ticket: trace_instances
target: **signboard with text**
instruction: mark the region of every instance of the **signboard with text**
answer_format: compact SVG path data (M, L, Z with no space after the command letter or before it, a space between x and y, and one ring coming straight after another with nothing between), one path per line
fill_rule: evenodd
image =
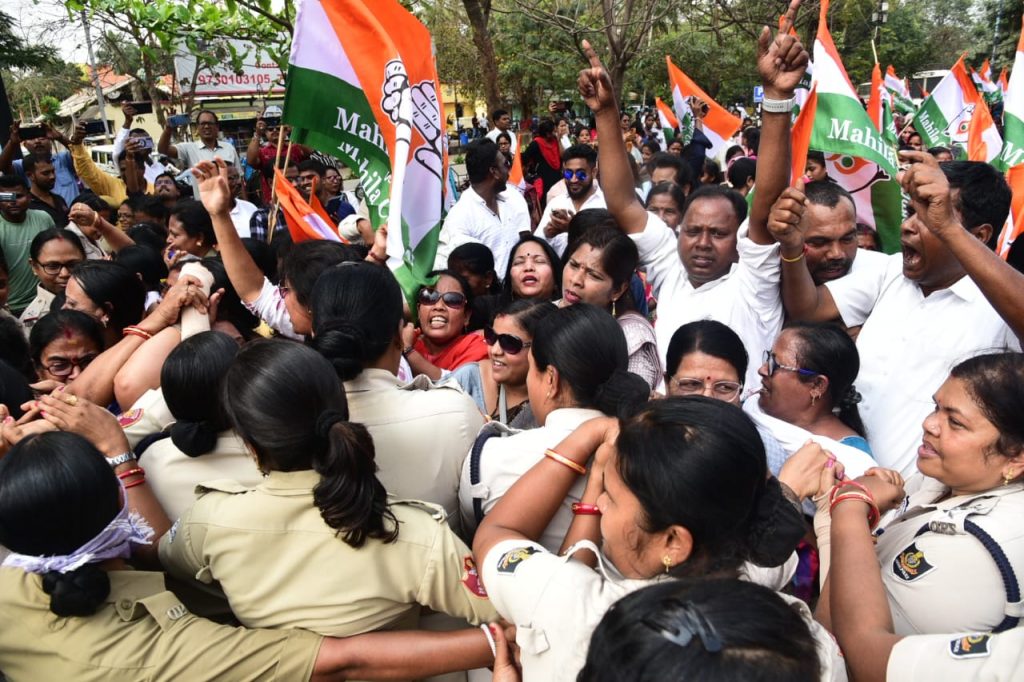
M193 77L195 81L195 95L199 97L207 97L241 95L283 95L285 90L284 78L281 70L277 64L265 56L257 59L255 46L239 41L233 41L233 45L240 54L247 54L243 61L242 71L235 73L227 65L215 68L203 67L196 73L197 61L195 55L182 53L175 55L175 68L177 81L182 92L187 92L191 89Z

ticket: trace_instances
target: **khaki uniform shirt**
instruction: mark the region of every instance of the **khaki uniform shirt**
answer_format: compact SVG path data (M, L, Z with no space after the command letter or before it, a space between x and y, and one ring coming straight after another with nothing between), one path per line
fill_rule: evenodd
M951 497L936 503L949 489L937 481L920 475L908 483L909 488L920 487L905 501L905 510L890 521L884 520L877 534L876 553L893 618L894 632L901 635L977 632L987 632L999 624L1007 613L1020 617L1024 613L1020 604L1008 605L1005 587L995 561L979 540L963 530L963 519L969 519L992 537L1005 553L1019 580L1024 573L1024 485L1015 483L975 495ZM932 529L917 537L919 530L930 523Z
M118 416L119 424L125 433L132 449L145 437L162 431L175 421L163 397L161 388L147 390L130 408Z
M999 634L921 635L903 638L895 646L890 655L887 667L887 680L932 680L937 681L954 680L958 682L1010 682L1024 680L1024 628L1017 627Z
M373 437L379 478L389 493L399 498L421 500L443 506L453 526L458 529L458 489L463 463L484 420L472 399L453 382L435 387L425 376L405 385L387 370L365 369L358 377L344 383L351 421L363 424Z
M147 474L146 479L168 517L173 520L185 513L196 502L196 487L204 481L230 479L248 488L256 487L264 480L254 460L240 438L232 430L220 433L213 450L197 457L190 457L178 449L169 437L158 441L145 450L140 462Z
M248 627L301 628L331 636L347 636L413 622L421 605L477 623L494 620L496 613L480 587L470 551L444 523L444 511L422 502L393 502L390 508L400 523L398 540L392 544L369 538L361 548L350 547L325 523L313 501L312 489L322 479L314 470L290 472L273 472L254 490L228 480L200 485L199 499L160 540L160 559L168 572L182 579L192 577L204 583L218 581L239 621Z
M165 590L162 573L135 571L109 571L111 590L105 604L92 616L62 618L49 611L50 597L42 590L41 577L15 568L0 568L0 668L9 681L65 680L77 682L121 682L205 680L309 680L323 638L305 631L253 631L215 624L189 613L174 594Z
M50 312L50 308L55 296L41 285L37 285L37 294L35 299L22 311L19 321L27 338L30 334L31 330L38 320Z

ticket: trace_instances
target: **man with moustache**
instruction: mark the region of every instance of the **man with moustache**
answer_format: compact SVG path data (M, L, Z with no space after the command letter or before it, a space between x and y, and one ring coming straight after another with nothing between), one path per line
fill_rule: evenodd
M888 259L883 253L858 250L856 215L855 205L852 196L838 184L826 180L807 183L804 192L807 202L801 225L804 235L805 257L813 282L818 286L866 268L877 267L884 268Z
M570 221L575 214L585 209L606 208L604 195L596 181L597 151L588 145L574 145L562 153L562 171L567 193L550 199L541 218L534 235L548 241L561 258L564 254L567 244L567 233Z

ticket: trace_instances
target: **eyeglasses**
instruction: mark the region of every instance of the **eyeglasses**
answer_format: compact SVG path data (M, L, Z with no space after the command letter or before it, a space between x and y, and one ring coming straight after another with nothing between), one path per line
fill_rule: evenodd
M730 381L707 382L697 378L685 377L678 378L668 377L668 383L675 388L676 395L694 395L703 394L706 388L710 386L713 397L720 400L729 401L733 399L743 387L741 383Z
M588 177L588 171L581 169L574 170L565 169L562 174L566 181L570 181L574 178L579 181L585 181Z
M81 262L80 258L72 261L60 262L38 263L39 267L48 275L53 276L58 275L63 269L67 269L70 272L75 266Z
M763 356L763 363L768 364L769 376L774 376L777 370L781 369L794 372L804 376L816 376L820 373L814 371L798 367L785 365L778 362L773 351L765 350Z
M440 299L447 308L460 309L466 305L467 301L466 296L459 292L446 292L442 293L435 290L421 289L417 298L420 305L435 305Z
M75 367L84 370L99 354L93 353L81 357L76 359L66 359L56 360L48 365L45 365L45 369L54 376L62 378L69 376Z
M523 342L521 338L512 334L496 333L494 329L488 326L484 330L484 338L487 345L492 347L496 342L504 352L514 356L523 350L532 346L532 342Z

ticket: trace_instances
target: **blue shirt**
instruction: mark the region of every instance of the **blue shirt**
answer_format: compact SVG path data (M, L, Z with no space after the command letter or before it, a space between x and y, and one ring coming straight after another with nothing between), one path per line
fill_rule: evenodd
M70 152L64 151L52 155L56 178L56 183L52 191L62 197L69 206L81 192L81 187L75 172ZM28 182L27 178L24 172L22 160L18 159L13 162L14 171L19 177Z

